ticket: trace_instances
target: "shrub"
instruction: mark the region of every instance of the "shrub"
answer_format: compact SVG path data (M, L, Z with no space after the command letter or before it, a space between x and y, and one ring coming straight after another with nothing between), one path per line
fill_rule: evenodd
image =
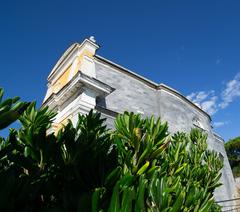
M86 115L79 115L78 123L74 127L71 121L56 134L48 134L47 132L56 114L45 108L37 110L34 103L29 104L24 102L19 104L22 108L13 119L9 120L9 116L1 117L4 105L0 105L0 124L5 122L4 128L19 117L22 127L18 130L10 129L9 136L5 139L0 137L0 211L7 211L136 211L198 211L221 210L214 200L213 193L214 189L219 186L220 170L224 166L216 153L207 149L207 135L202 133L198 129L193 129L190 134L180 133L169 135L167 123L161 123L160 119L148 118L143 118L139 115L127 112L117 117L115 124L117 130L113 131L108 130L100 114L92 111ZM16 99L12 99L10 106L5 112L16 111Z
M194 128L190 134L178 133L172 136L167 133L167 123L162 124L158 118L155 122L154 117L143 119L138 115L126 112L122 115L119 115L116 121L116 130L114 133L114 143L117 147L119 168L121 172L118 180L115 184L110 204L110 211L146 211L200 211L219 210L219 208L215 203L213 195L214 189L220 185L218 182L221 176L220 171L223 165L219 158L218 154L207 149L207 135Z

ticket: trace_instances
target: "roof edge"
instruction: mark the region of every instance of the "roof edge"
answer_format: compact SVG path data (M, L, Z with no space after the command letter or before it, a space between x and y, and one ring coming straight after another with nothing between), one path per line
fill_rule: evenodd
M75 49L80 45L79 43L75 43L73 44L66 49L63 54L57 62L52 69L52 70L48 76L48 80L53 76L56 71L63 63L66 57L67 58L74 50Z
M64 60L70 56L74 51L76 48L80 48L87 42L91 43L91 44L97 48L101 47L96 43L95 43L89 39L85 38L87 39L84 39L81 43L77 43L79 42L74 43L67 48L64 52L60 58L54 66L48 77L48 80L53 76L59 67L63 64Z
M160 90L162 89L170 91L170 92L179 97L183 100L191 105L195 108L200 112L204 114L208 117L210 121L212 121L211 116L206 112L191 101L188 99L186 97L176 90L168 86L163 83L159 83L159 84L140 75L124 67L109 60L99 55L95 55L94 57L102 61L120 69L126 73L142 81L147 84L151 87L157 89L155 90Z
M134 76L136 78L141 80L142 81L143 81L152 87L157 88L157 87L159 84L140 75L122 66L99 55L95 55L94 57L111 65L120 69L124 71L130 75Z
M161 82L158 86L159 91L160 90L162 89L170 91L170 92L184 100L184 101L188 103L198 110L203 113L208 117L210 121L212 121L211 116L206 112L191 101L179 92L176 90L162 83Z
M218 134L214 131L213 133L214 137L223 142L224 144L225 142L225 140Z

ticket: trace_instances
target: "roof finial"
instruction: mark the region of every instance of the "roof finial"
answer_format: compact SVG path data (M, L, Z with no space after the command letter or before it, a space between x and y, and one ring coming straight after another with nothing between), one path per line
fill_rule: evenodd
M93 42L94 43L96 43L96 41L94 37L95 36L90 36L89 40Z

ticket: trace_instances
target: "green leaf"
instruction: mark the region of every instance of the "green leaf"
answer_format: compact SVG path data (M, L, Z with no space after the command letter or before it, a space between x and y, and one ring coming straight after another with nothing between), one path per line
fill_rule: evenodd
M105 184L104 182L105 186L106 184L111 185L115 183L119 178L121 173L122 168L118 166L119 167L117 167L109 174L105 180Z
M94 192L93 191L92 200L92 212L98 212L100 210L99 206L99 202L101 198L103 193L105 190L105 188L96 188Z
M111 212L120 212L120 208L119 195L119 185L117 182L113 189L112 198L111 196L110 206L108 211Z
M185 193L183 190L177 198L175 202L172 207L172 211L180 211L180 210L183 205L185 194Z
M144 212L145 210L145 201L146 203L145 195L145 191L147 184L148 181L145 179L143 175L141 175L139 179L139 184L137 194L135 207L135 211Z
M134 198L135 194L134 189L134 187L129 187L131 188L125 187L123 188L122 201L121 208L121 212L131 212L132 210L132 202Z
M141 175L146 172L148 167L149 167L150 163L149 161L145 161L147 162L138 170L137 175Z

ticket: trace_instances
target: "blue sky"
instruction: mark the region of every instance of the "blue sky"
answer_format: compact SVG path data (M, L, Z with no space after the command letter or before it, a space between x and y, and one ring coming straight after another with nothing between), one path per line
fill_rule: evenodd
M55 63L67 47L74 42L80 41L93 34L101 47L98 54L124 66L156 82L162 82L174 88L203 108L211 114L216 131L226 139L240 135L240 46L240 2L232 0L182 1L177 0L139 1L73 1L51 0L33 1L2 1L0 8L0 86L5 88L6 96L21 96L23 100L29 101L36 100L40 106L46 91L47 77Z

